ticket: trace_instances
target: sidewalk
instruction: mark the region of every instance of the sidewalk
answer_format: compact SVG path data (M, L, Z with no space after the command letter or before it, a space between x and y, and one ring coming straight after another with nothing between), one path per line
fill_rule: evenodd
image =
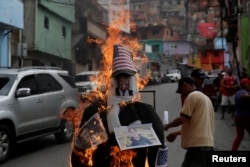
M215 132L215 150L221 150L230 151L234 139L236 135L236 130L234 125L234 121L231 113L225 112L225 119L223 120L220 119L221 115L221 110L217 110L219 111L215 112L216 125ZM249 134L245 131L243 140L242 141L240 145L238 150L241 151L247 150L250 151L250 139Z

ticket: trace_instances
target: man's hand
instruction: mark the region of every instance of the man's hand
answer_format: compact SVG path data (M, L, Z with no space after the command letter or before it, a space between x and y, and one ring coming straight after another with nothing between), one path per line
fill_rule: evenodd
M167 141L172 142L175 140L178 135L181 135L181 130L177 130L177 131L171 133L166 137Z
M176 139L177 135L173 132L174 133L171 133L166 137L167 141L172 142Z
M166 131L171 127L167 126L170 124L167 124L163 126L164 130Z

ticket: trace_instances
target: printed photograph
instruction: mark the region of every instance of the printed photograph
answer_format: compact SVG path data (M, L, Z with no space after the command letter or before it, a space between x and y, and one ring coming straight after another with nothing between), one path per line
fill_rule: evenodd
M75 144L78 148L85 149L93 148L100 144L104 142L108 139L108 136L104 127L101 119L99 113L97 113L94 115L80 128L79 133L75 140Z
M148 147L161 144L153 128L152 129L152 124L141 124L139 125L128 126L124 126L117 128L114 129L114 130L116 138L117 141L121 150L131 149L136 148L144 147Z

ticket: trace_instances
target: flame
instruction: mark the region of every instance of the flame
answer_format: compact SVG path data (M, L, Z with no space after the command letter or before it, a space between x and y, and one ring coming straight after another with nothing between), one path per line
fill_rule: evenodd
M86 40L88 43L92 43L99 44L103 43L103 41L99 39L94 39L88 36Z
M114 20L108 28L107 27L108 38L104 41L97 39L92 39L88 37L86 42L99 44L102 52L103 58L102 60L103 68L97 78L91 78L91 80L96 82L98 88L100 88L98 91L90 92L81 96L81 100L79 109L73 110L68 110L63 116L64 119L70 120L73 124L75 128L75 136L78 135L79 127L81 120L82 115L86 107L87 107L94 101L98 98L105 100L109 90L111 86L112 64L113 58L113 46L116 44L120 44L126 46L132 53L133 58L137 57L138 52L142 47L139 43L136 38L132 37L125 33L121 31L121 27L127 25L127 18L130 18L129 13L130 12L124 11L120 13L120 18ZM117 145L111 148L112 151L110 155L113 156L112 167L133 167L132 160L137 154L132 150L125 150L121 151ZM72 143L72 149L76 155L80 157L82 163L88 166L93 166L92 155L96 148L87 149L83 152L75 150L73 141ZM142 78L137 74L136 75L138 89L142 90L149 80L150 73L146 73L148 74ZM147 56L141 56L141 63L147 63L148 61ZM132 102L136 101L141 99L140 94L133 97ZM101 106L98 112L106 111L108 106ZM135 27L135 23L131 22L130 27L131 31L134 31ZM126 105L123 102L122 105ZM95 139L98 140L98 138Z
M73 150L75 154L79 156L80 158L81 163L84 164L88 166L93 166L92 156L94 151L96 150L92 148L90 149L86 149L85 152L84 152Z
M132 158L136 156L136 153L134 151L130 150L128 150L120 151L119 147L115 146L114 146L111 148L112 152L111 150L111 155L113 158L112 167L134 167L134 165L132 163Z

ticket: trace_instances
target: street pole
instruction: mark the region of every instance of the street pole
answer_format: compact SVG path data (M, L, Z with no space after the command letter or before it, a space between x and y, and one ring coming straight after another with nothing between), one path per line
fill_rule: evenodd
M189 0L186 0L185 8L186 14L186 21L185 25L187 37L187 41L189 42L189 57L188 57L190 61L190 54L191 56L191 61L193 65L195 64L194 53L194 49L192 41L192 34L191 36L189 29L190 31L189 26L189 16L188 18L189 10Z
M233 57L235 61L236 69L236 73L239 79L241 79L241 77L239 63L236 51L236 49L238 45L238 24L238 18L241 14L241 12L239 9L240 3L239 5L237 0L226 1L228 2L226 3L222 0L220 0L220 5L222 5L221 8L223 8L224 7L226 12L228 11L227 16L226 14L225 18L227 21L229 30L227 34L227 41L232 44Z

